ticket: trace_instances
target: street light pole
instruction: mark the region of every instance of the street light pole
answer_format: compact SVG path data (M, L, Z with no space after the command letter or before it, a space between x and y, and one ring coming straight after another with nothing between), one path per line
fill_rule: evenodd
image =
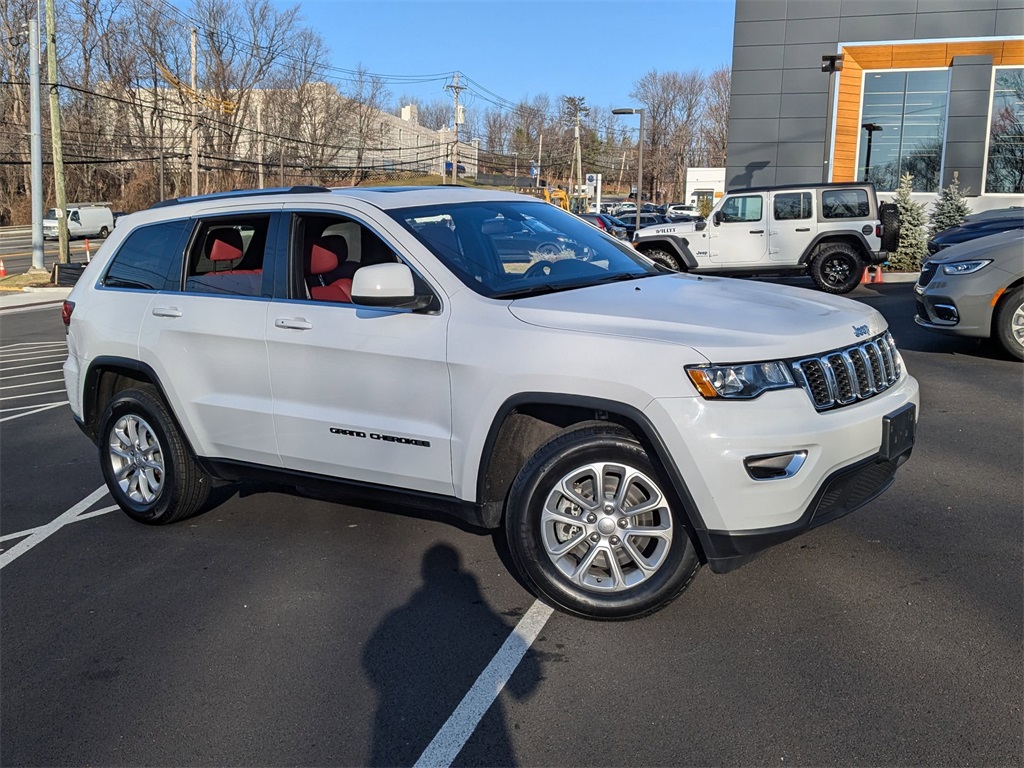
M862 128L867 131L868 135L865 164L864 179L865 182L869 180L869 176L871 164L872 141L874 132L883 130L883 126L873 123L863 123Z
M641 212L642 204L643 170L644 121L645 108L621 108L612 110L612 114L620 115L635 114L639 114L640 118L639 125L638 150L638 179L636 199L636 230L640 229Z

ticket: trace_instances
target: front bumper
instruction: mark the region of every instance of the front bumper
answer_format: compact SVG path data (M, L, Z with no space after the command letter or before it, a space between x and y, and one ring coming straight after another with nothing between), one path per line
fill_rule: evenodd
M890 485L893 474L909 453L893 459L883 455L883 420L908 405L920 406L917 380L905 373L892 387L867 400L819 414L803 389L772 391L753 401L711 402L696 397L655 400L645 412L662 436L674 467L676 486L712 571L725 572L739 567L763 549L842 516L873 499ZM747 458L803 451L807 456L797 473L769 480L755 480L744 465Z
M927 279L923 270L921 279L915 286L915 322L920 326L937 333L980 338L988 338L991 334L994 298L1011 278L1007 273L991 265L974 274L955 276L948 276L933 268L927 271L931 273Z

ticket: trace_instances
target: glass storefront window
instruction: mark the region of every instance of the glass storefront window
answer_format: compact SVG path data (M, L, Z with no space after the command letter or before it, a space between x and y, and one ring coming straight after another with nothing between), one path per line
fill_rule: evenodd
M903 173L909 171L913 176L913 190L920 192L935 192L939 189L948 95L949 70L945 69L877 72L865 72L861 124L875 126L870 132L862 127L860 131L857 178L873 182L880 191L894 191Z
M996 68L992 102L992 113L985 189L985 193L1005 193L1024 194L1024 68Z

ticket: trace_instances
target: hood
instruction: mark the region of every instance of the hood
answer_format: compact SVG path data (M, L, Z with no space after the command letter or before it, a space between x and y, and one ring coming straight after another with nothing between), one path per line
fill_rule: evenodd
M1015 256L1019 259L1019 255L1024 244L1024 229L1013 229L958 243L950 246L926 258L929 263L940 264L966 260L976 258L998 258L993 252L1001 252L1005 250L1009 256Z
M689 346L714 363L749 362L798 357L846 347L883 332L887 326L880 313L865 305L851 300L801 288L725 278L671 274L609 284L514 300L509 307L512 314L523 322L550 328L644 339Z

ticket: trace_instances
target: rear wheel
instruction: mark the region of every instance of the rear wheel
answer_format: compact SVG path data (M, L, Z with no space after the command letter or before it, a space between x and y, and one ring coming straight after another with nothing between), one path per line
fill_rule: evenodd
M162 400L151 392L141 389L131 389L118 392L109 403L100 420L100 461L103 474L112 497L127 515L138 522L155 525L172 523L195 514L207 500L211 480L195 461Z
M853 290L859 283L864 266L856 250L846 243L837 243L824 247L811 263L811 275L820 290L834 294L845 294Z
M105 239L109 234L109 230L106 226L102 226L99 232L99 238Z
M1018 359L1024 360L1024 287L1019 286L1005 293L996 312L994 334L1001 345L1005 350Z
M684 528L682 511L676 507L641 445L628 431L613 425L593 424L569 428L541 447L521 469L512 486L506 508L505 527L511 555L521 575L538 595L568 613L596 619L630 619L653 613L671 602L690 584L700 566L698 555Z
M681 271L681 266L674 256L668 252L661 249L653 248L642 251L642 254L655 263L675 271Z

